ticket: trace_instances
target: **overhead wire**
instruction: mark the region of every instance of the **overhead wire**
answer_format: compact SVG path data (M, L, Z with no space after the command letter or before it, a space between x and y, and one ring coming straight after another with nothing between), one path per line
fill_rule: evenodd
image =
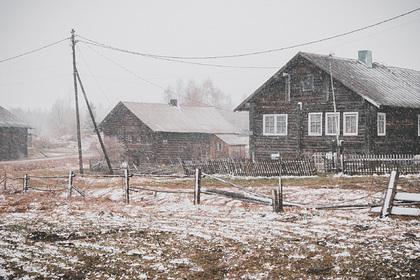
M151 85L164 90L165 88L165 87L149 80L142 77L133 71L122 65L118 63L106 56L94 49L88 46L86 46L98 55L112 63L130 74L139 79Z
M413 13L420 11L420 7L419 7L398 15L369 25L354 29L349 31L326 37L319 39L283 47L264 50L258 51L216 56L179 56L163 55L140 52L123 49L100 43L79 35L77 36L87 41L91 44L119 51L138 55L156 58L165 59L171 61L175 60L182 63L186 63L179 60L211 59L232 58L264 54L282 51L296 48L310 45L342 37L362 31L387 23L398 19ZM196 65L211 66L234 68L272 68L270 67L243 67L224 65L220 65L201 63L195 63Z
M104 44L90 40L89 41L83 40L77 40L80 42L90 45L121 52L151 58L156 60L160 60L180 63L187 64L202 66L206 66L223 68L240 69L278 69L280 66L238 66L221 64L217 64L197 62L187 61L179 59L169 58L162 56L158 56L154 55L146 54L139 52L123 49Z
M63 42L70 39L70 37L68 37L61 40L51 43L35 49L22 53L18 55L13 56L5 59L0 60L0 64L1 63L15 59L31 54L32 54L50 47L54 46Z
M102 94L104 96L108 103L108 105L111 105L111 101L110 100L103 89L100 85L95 75L94 76L81 49L76 45L77 50L80 55L82 58L83 63L85 64L86 68L95 81L97 87Z

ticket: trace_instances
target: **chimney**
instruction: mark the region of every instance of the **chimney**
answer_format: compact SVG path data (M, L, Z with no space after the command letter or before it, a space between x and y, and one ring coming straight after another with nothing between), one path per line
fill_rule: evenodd
M372 51L368 50L359 50L358 53L358 61L366 65L367 67L372 68Z
M170 99L169 104L171 106L175 106L176 108L178 104L177 99Z

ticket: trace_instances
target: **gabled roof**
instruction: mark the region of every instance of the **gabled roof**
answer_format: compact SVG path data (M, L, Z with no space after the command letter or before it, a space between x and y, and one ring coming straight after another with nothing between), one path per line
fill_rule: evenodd
M165 132L203 133L234 133L239 134L248 131L248 113L241 113L224 110L213 107L187 106L174 106L166 104L152 103L126 102L121 103L127 108L140 120L154 131Z
M249 136L240 135L234 134L215 134L218 138L224 142L229 145L249 145Z
M4 108L0 106L0 127L13 127L30 128L30 126L21 120L10 112Z
M333 78L339 81L345 86L361 96L369 102L378 107L383 106L415 108L420 108L420 71L390 66L386 66L375 62L371 68L355 59L349 59L309 53L299 52L283 67L265 83L238 106L235 110L246 110L245 104L249 102L254 96L260 93L262 89L270 84L276 76L280 75L290 63L299 57L303 57L324 71L329 73L329 65L331 61L331 70Z

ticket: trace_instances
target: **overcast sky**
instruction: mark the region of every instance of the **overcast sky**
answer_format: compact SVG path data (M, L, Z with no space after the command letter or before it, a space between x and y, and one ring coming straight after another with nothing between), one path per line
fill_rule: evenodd
M73 27L77 34L93 40L130 50L167 55L190 56L222 55L277 48L322 38L365 26L405 12L420 6L420 0L338 1L246 1L242 0L232 1L134 1L74 0L70 1L44 0L0 0L0 60L4 59L70 36L70 31ZM249 95L274 73L277 69L231 69L190 65L130 55L77 43L77 64L90 100L110 108L120 101L162 102L162 88L176 84L178 80L187 81L191 79L199 81L210 78L222 91L231 96L235 106L239 104L243 97ZM374 61L397 66L420 70L420 11L397 20L356 34L326 42L286 51L248 57L210 60L203 60L199 62L243 66L270 66L279 68L299 51L327 54L332 53L341 57L356 58L358 49L372 49ZM6 107L47 108L58 98L64 98L70 102L74 102L70 43L66 42L24 57L0 63L0 105ZM156 85L152 85L125 71L103 57L110 59Z

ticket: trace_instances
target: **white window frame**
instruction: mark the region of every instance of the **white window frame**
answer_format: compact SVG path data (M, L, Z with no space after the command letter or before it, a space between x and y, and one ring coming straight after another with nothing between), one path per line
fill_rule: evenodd
M418 114L418 136L420 136L420 114Z
M386 136L386 113L378 112L377 115L377 135L380 136ZM380 129L379 120L380 116L382 116L384 121L383 124L383 131L381 134Z
M288 132L288 114L263 114L263 135L266 136L287 136ZM280 116L285 116L286 124L285 133L281 133L277 132L277 117L279 117ZM266 133L266 117L274 117L274 133Z
M322 136L323 126L323 113L321 112L315 112L313 113L308 113L308 136ZM317 116L315 115L319 115L321 116L320 121L320 132L315 132L311 131L311 121L313 116Z
M343 135L346 136L357 136L358 134L358 128L359 116L358 112L343 112ZM346 117L351 116L353 115L356 115L356 132L354 133L350 133L346 132L347 127L346 124Z
M216 150L217 152L221 152L222 150L222 142L218 142L220 141L216 142Z
M337 113L331 112L326 112L325 115L325 135L334 136L338 134L336 133L332 133L328 132L328 122L329 116L333 116L334 118L334 115L338 116L337 125L338 127L336 128L338 132L339 136L340 134L340 128L341 130L340 123L340 112L335 112Z

